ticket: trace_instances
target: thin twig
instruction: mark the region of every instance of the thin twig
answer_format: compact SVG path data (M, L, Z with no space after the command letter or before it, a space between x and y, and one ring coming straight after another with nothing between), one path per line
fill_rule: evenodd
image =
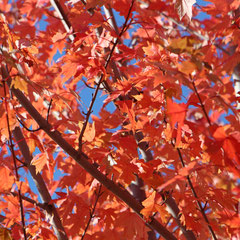
M184 30L196 36L202 40L207 41L211 40L209 39L211 38L202 35L194 30L193 30L188 27L187 27L181 23L177 22L176 20L169 16L164 13L161 12L160 15L165 16L163 17L167 18L180 27ZM213 42L212 45L213 45L228 55L231 55L228 51L218 44Z
M46 215L48 219L51 219L50 223L53 228L54 231L58 240L67 240L68 238L64 228L62 224L61 219L54 204L50 204L52 199L47 187L40 173L36 173L36 171L35 166L31 165L32 157L30 153L29 148L21 130L20 127L16 127L13 131L13 134L20 151L22 155L24 160L24 164L27 166L29 171L31 175L34 180L35 185L38 190L39 195L43 203L42 204L37 204L37 207L38 206L45 209L46 211Z
M171 215L165 224L165 226L166 228L173 217Z
M17 182L19 181L19 177L17 163L15 154L14 149L12 138L12 134L10 129L10 125L8 112L7 95L5 79L2 81L4 90L5 106L6 116L8 132L9 136L9 140L10 144L9 143L11 153L12 155L15 172L15 174ZM21 190L18 186L18 194L20 209L21 217L22 227L24 238L26 240L27 240L27 236L25 226L24 211L22 199Z
M93 106L96 100L97 95L101 84L104 78L104 74L102 73L99 80L98 84L95 91L86 116L86 118L80 133L79 140L79 151L81 154L82 150L82 139L88 123L90 116L91 115ZM132 0L132 2L128 12L128 14L125 21L120 33L113 46L109 54L105 64L104 68L107 69L115 49L118 43L120 38L127 28L127 24L130 17L130 14L132 10L134 3L135 0Z
M208 226L210 233L211 233L214 240L217 240L217 238L211 226L207 216L205 213L204 209L201 204L202 203L198 200L198 196L195 190L191 180L189 176L189 175L186 177L189 185L191 189L193 194L196 199L199 209L204 219ZM182 154L179 148L176 148L179 156L180 162L181 160L182 167L185 167L185 164L183 159ZM173 141L172 143L173 147L174 147Z
M50 101L48 108L46 121L47 119L47 122L50 114L50 111L53 99L52 101L52 97Z
M32 129L28 128L20 118L16 117L18 121L23 127L24 128L28 131L31 132L36 132L42 129L40 128L42 127L38 127L37 129ZM50 113L51 106L52 102L52 100L51 98L48 108L46 120L48 121L48 120Z
M22 199L34 205L39 207L40 208L44 210L47 210L47 205L45 204L40 203L36 201L31 198L27 197L23 195L21 195ZM10 195L17 196L18 196L18 193L14 192L11 192L6 194Z
M86 80L85 82L82 78L81 80L87 88L92 89L94 89L95 91L96 87L92 87L86 83ZM101 88L98 90L103 90L106 88ZM97 84L95 81L94 83L97 85Z
M202 109L205 116L210 126L211 126L211 122L207 113L204 105L198 92L194 81L193 79L192 82L193 88L197 96Z
M187 176L187 179L192 191L194 196L197 200L198 205L201 212L205 220L208 224L208 227L211 233L213 238L216 239L217 239L215 234L211 226L210 225L209 221L205 213L205 209L207 205L207 201L204 206L203 208L198 198L198 197L191 181L189 176ZM192 80L192 84L195 92L197 96L202 109L207 120L210 126L211 126L211 122L207 113L205 107L197 90L194 80ZM183 159L179 148L178 150L177 148L179 156L183 166L184 168L184 164Z
M42 127L38 127L37 129L30 129L25 125L21 119L16 116L16 117L18 121L23 127L25 129L30 132L36 132L42 129L40 128Z
M93 206L92 210L90 210L90 216L88 222L86 226L83 234L82 235L81 240L83 240L89 227L91 222L94 217L94 213L96 208L97 203L99 199L102 194L101 190L102 186L102 183L99 187L96 198L95 202Z

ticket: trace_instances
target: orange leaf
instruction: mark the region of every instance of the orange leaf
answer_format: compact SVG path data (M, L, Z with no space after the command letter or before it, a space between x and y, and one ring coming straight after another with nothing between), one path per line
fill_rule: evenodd
M225 139L227 136L226 132L225 131L231 126L227 125L224 125L226 126L221 126L217 128L213 134L213 136L216 140L220 141Z
M36 173L42 172L41 171L47 162L47 157L46 153L41 153L37 155L32 159L31 164L35 166L36 168Z
M3 191L7 191L11 189L12 185L14 182L14 178L11 174L10 170L7 167L1 166L0 171L0 189L1 193Z
M87 124L86 130L84 134L84 138L83 139L88 142L92 142L93 141L95 137L95 132L96 134L95 129L95 122L93 122L93 123L90 127L90 124Z
M194 169L197 164L197 162L195 161L191 162L187 165L187 166L183 168L178 171L179 173L179 175L184 176L186 176L190 174Z
M53 37L52 39L53 43L58 42L56 41L62 40L66 37L67 33L68 32L63 33L57 32Z
M187 75L192 74L197 68L197 66L193 63L190 61L185 61L180 64L178 64L178 67L179 71L180 71L186 74Z
M187 105L184 103L179 104L172 101L172 99L168 98L167 101L167 113L170 119L172 130L174 129L176 124L178 123L177 129L177 133L176 146L180 143L181 137L181 128L184 124L184 122L186 114L187 109Z
M185 177L180 175L176 175L176 176L172 178L163 184L159 187L158 186L158 191L161 191L165 188L172 184L178 182L176 181L180 181L184 179L185 179Z
M156 191L154 191L149 197L142 202L142 204L144 207L145 208L141 210L141 214L143 214L146 219L148 219L150 215L151 215L154 210L155 199L156 195Z

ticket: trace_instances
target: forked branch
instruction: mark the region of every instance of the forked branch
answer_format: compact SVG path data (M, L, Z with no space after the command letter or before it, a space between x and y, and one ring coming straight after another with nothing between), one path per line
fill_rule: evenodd
M146 222L146 221L141 213L141 211L143 208L142 204L137 201L127 190L122 188L115 183L102 173L94 166L88 161L87 155L81 154L76 150L67 142L63 139L59 131L53 129L50 123L46 121L25 96L19 89L15 89L13 85L11 88L11 79L9 76L6 66L2 66L2 71L3 79L8 79L7 83L12 92L21 104L26 110L35 120L50 138L54 141L70 156L84 169L106 187L110 191L116 196L128 205L131 209L137 213L146 224L149 228L153 229L159 233L162 237L168 240L177 240L177 238L163 226L153 217L150 222Z

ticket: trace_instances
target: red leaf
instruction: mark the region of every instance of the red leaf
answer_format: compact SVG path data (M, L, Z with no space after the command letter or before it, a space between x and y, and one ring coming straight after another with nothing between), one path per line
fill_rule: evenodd
M172 132L175 127L177 123L177 133L176 145L177 147L180 142L181 138L181 128L184 124L184 122L186 114L187 109L187 105L184 103L179 104L174 102L169 98L167 100L167 113L170 119L172 130Z

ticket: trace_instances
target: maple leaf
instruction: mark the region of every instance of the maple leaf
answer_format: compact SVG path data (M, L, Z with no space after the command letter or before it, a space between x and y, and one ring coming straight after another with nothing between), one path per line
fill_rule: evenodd
M101 7L102 6L108 3L109 2L111 1L109 0L100 0L102 1L96 0L88 0L86 5L87 9L91 8L95 8L97 6Z
M32 159L31 164L35 166L36 168L36 173L39 173L47 163L47 158L48 158L46 153L42 153L38 154Z
M134 108L134 105L132 101L130 100L126 100L128 101L119 101L117 102L121 109L123 113L126 113L128 117L130 122L130 126L127 125L124 127L129 128L134 131L136 130L136 125L135 112L133 108Z
M142 205L145 207L141 210L141 214L143 214L146 218L147 220L151 214L152 214L155 209L154 204L155 206L156 191L154 191L147 199L142 202Z
M169 116L171 124L172 130L172 132L178 122L177 131L176 146L180 143L181 137L181 127L185 126L184 125L184 121L186 116L187 107L187 104L181 103L182 104L178 104L174 102L169 98L167 100L167 115Z
M9 190L20 189L23 197L30 196L34 201L39 196L34 193L33 186L25 181L28 165L24 160L33 156L32 165L42 180L38 186L39 193L44 201L50 203L47 211L23 198L24 212L29 213L25 219L29 238L56 239L65 231L67 236L60 239L75 239L84 234L86 239L147 239L147 231L167 239L195 239L186 233L192 234L201 239L208 239L214 234L225 239L239 239L239 217L237 212L239 193L238 183L240 164L240 137L238 100L239 88L234 92L233 85L237 86L240 74L239 33L239 0L220 1L213 0L200 8L193 8L194 0L157 1L111 0L75 0L61 1L51 6L54 1L42 0L14 1L17 14L9 14L12 8L11 1L3 0L1 6L1 49L0 60L2 65L7 67L9 74L5 74L3 67L0 76L0 122L0 191L1 195L0 208L4 218L3 223L15 239L23 239L19 198L15 195L8 195ZM99 90L108 98L103 102L97 96L91 116L84 133L82 155L78 151L77 143L82 125L88 119L81 112L93 97L89 91L98 91L99 77L103 74ZM169 202L159 203L162 199L158 191L166 197L169 192L172 196L174 211L167 212ZM197 15L203 11L209 15L188 24L192 17L192 10ZM204 211L198 211L198 202L205 204L206 216L201 216ZM10 150L12 143L17 157L15 165ZM25 166L18 171L20 181L16 181L13 169ZM16 137L16 126L21 129L24 137ZM16 114L20 117L26 128L17 121ZM125 191L131 189L133 183L135 188L131 195ZM143 203L142 211L137 210L140 206L136 199ZM58 213L50 212L55 206ZM39 131L28 131L39 127ZM206 122L211 118L211 126ZM141 218L135 216L134 209ZM101 184L102 190L97 192ZM9 136L9 129L13 140Z
M6 167L1 166L0 169L0 191L2 192L10 190L14 181L14 177L11 173L9 169Z
M138 220L141 218L139 218L133 213L129 211L123 214L119 215L117 219L116 220L117 225L119 226L123 226L124 228L124 237L127 239L134 239L134 237L137 237L137 239L146 239L147 237L147 229L145 225L140 221ZM125 220L128 219L128 221Z
M166 222L167 220L167 211L164 206L162 206L156 203L157 199L156 192L157 191L152 192L148 198L142 202L142 205L145 207L141 210L141 214L143 214L146 219L150 219L148 218L154 213L152 212L156 211L160 213L160 216L163 222Z
M83 138L85 141L92 142L94 140L96 131L95 130L95 122L93 122L93 123L90 127L90 124L87 124L86 130Z
M178 67L179 71L183 72L184 73L188 76L190 76L188 75L194 73L194 72L197 68L195 64L190 61L185 61L181 63L181 65L180 63Z
M197 163L198 162L194 161L190 163L185 167L181 168L179 171L179 175L186 176L188 176L191 172L195 170Z
M28 93L28 87L27 83L24 79L19 76L17 76L12 79L11 87L15 86L13 87L20 90L21 90L26 93Z
M192 7L194 3L195 5L196 1L197 0L177 0L176 4L175 5L175 9L176 7L180 20L181 20L185 14L186 14L190 21L192 17Z

